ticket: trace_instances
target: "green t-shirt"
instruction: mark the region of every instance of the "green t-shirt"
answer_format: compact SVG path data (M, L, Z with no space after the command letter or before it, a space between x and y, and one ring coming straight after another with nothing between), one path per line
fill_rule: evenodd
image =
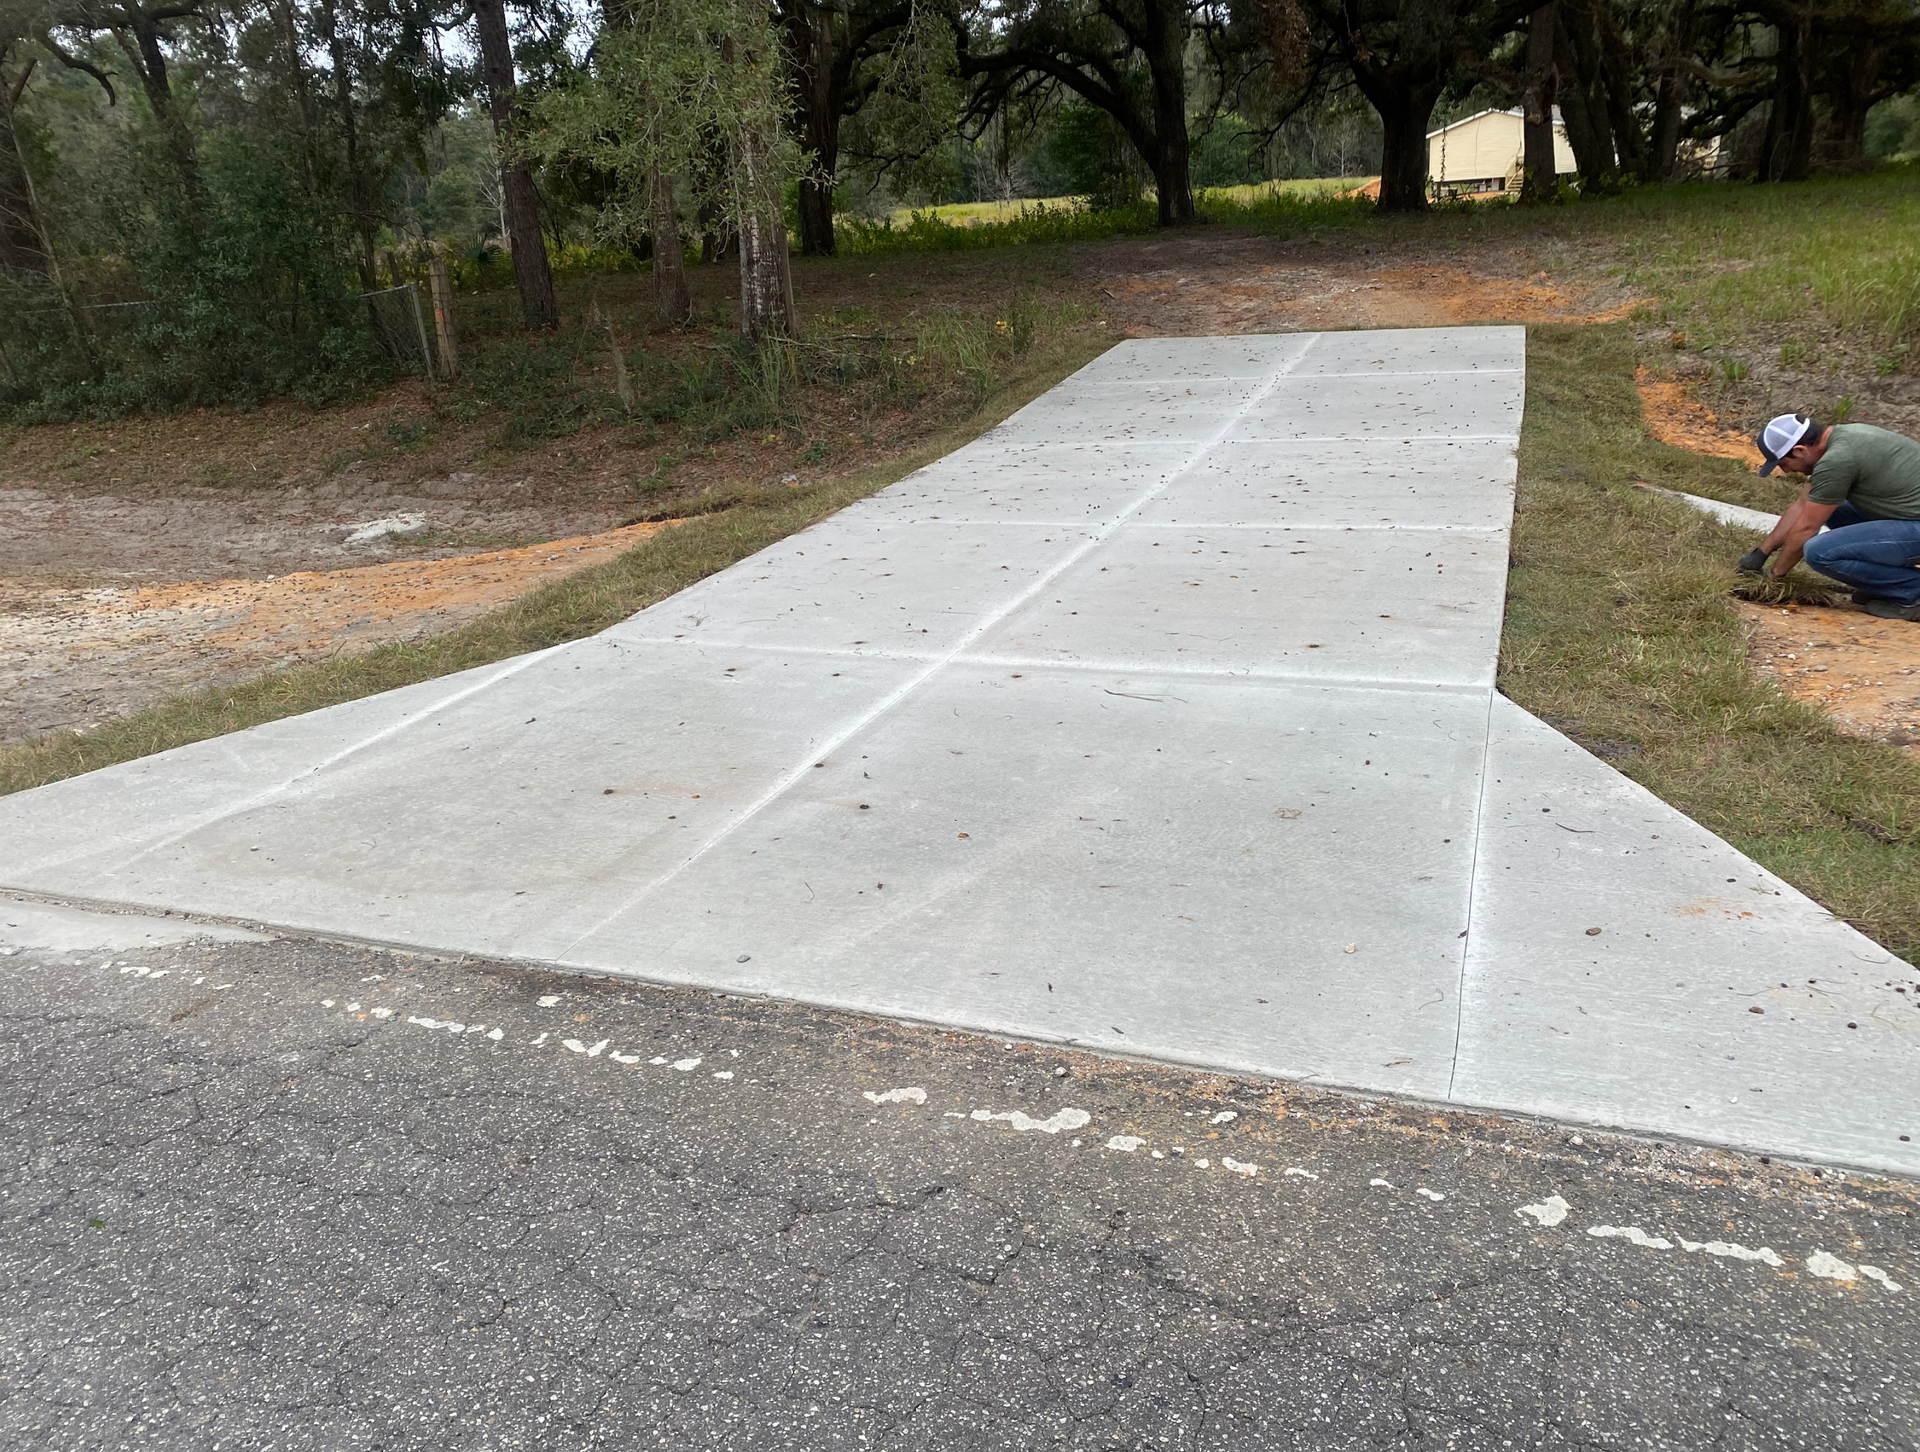
M1871 519L1920 520L1920 441L1869 424L1835 425L1826 451L1810 473L1810 500L1823 505L1850 503L1863 515Z

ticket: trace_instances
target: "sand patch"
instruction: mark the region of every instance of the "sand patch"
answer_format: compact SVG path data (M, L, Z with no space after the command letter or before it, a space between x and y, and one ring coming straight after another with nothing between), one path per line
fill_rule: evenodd
M1724 424L1712 410L1698 400L1683 382L1658 376L1644 366L1636 368L1635 381L1641 398L1646 430L1663 444L1710 456L1731 459L1757 467L1760 456L1749 438Z
M610 559L668 527L651 522L529 546L439 559L394 561L347 569L299 572L276 577L85 589L49 589L21 582L0 582L0 691L13 707L0 725L0 741L19 741L48 730L77 727L137 709L167 693L443 632L510 601L549 580Z
M1735 601L1749 632L1749 658L1757 672L1776 681L1789 695L1825 710L1840 731L1900 747L1920 760L1920 623L1882 620L1853 609L1764 605Z

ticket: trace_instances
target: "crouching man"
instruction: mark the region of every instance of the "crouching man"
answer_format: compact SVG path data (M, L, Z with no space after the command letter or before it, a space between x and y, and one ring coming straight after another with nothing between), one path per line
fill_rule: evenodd
M1854 600L1875 617L1920 621L1920 442L1871 425L1823 425L1804 415L1782 415L1771 420L1754 440L1765 460L1759 474L1770 475L1776 467L1809 477L1798 499L1784 512L1763 545L1741 557L1740 571L1770 579L1783 578L1802 558L1813 569L1854 588Z

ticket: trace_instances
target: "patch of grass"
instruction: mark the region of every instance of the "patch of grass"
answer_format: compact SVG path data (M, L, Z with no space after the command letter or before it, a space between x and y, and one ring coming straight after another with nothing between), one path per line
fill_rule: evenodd
M1753 535L1631 486L1634 480L1705 495L1739 467L1660 445L1645 435L1632 379L1633 341L1625 326L1531 328L1527 400L1500 687L1508 696L1609 756L1629 775L1909 961L1920 962L1920 766L1890 747L1842 736L1817 709L1797 702L1750 670L1741 622L1728 597L1737 583L1731 563L1753 543Z
M687 519L617 558L547 584L466 626L427 640L384 645L361 654L290 668L237 686L209 688L177 696L83 734L60 733L0 751L0 796L230 732L498 661L598 632L865 496L968 441L1102 351L1106 341L1058 331L1001 370L988 396L969 418L929 438L911 452L846 477L797 488L739 488L711 492L649 516Z
M1157 212L1153 202L1144 200L1129 207L1097 211L1086 209L1070 198L1058 204L1033 202L997 221L953 222L930 209L911 212L903 224L890 217L872 221L848 217L835 224L838 250L846 256L876 256L902 253L971 250L1019 245L1084 242L1150 233L1157 228Z

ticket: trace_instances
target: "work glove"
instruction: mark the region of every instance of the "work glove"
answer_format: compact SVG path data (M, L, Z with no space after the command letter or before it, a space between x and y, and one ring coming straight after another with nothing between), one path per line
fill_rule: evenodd
M1769 557L1768 553L1763 547L1757 547L1740 557L1736 564L1736 570L1743 575L1764 575Z

